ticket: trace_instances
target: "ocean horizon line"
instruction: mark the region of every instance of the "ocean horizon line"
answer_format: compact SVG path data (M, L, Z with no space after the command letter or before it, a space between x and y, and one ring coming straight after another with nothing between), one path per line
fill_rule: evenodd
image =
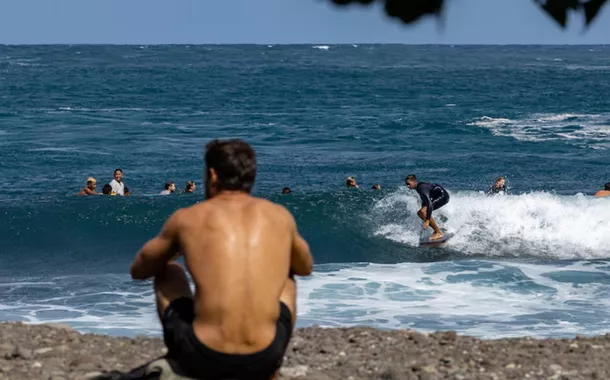
M226 43L188 43L184 42L174 43L114 43L110 42L92 43L0 43L0 46L13 46L17 47L28 46L267 46L271 45L276 46L308 46L312 45L343 46L360 45L364 46L368 45L397 46L446 46L450 47L459 46L473 47L516 46L521 47L572 46L576 47L583 46L610 46L610 42L605 44L601 43L563 44L557 43L531 43L526 44L522 43L421 43L383 42L338 42L334 43L328 42L308 42L286 43L269 42L251 43L244 42Z

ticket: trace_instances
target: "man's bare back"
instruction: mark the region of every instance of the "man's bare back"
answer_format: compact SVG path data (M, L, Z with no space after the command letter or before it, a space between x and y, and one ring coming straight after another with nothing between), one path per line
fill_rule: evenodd
M268 201L239 194L235 195L222 195L184 210L180 213L180 228L179 233L186 266L196 286L195 303L195 331L200 340L211 348L224 352L251 353L262 349L269 345L275 334L275 325L279 312L278 302L289 277L290 255L295 239L299 239L292 216L283 208Z
M277 374L296 319L296 284L292 275L306 276L312 272L313 260L307 244L299 234L293 216L283 207L249 195L255 177L256 165L254 150L238 139L224 142L213 141L206 148L206 201L177 211L168 219L159 234L144 245L133 262L131 272L133 279L155 278L155 295L169 357L174 358L191 377L246 379L269 378ZM186 267L195 285L195 295L192 294L185 272L175 260L180 254L184 255Z

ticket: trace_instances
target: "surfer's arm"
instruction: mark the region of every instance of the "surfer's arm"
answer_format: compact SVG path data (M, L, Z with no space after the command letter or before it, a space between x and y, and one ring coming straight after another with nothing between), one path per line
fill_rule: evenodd
M429 190L427 186L424 190L423 187L425 186L421 185L417 190L420 196L422 203L422 211L425 207L426 209L426 216L425 221L429 221L432 213L432 209L433 209L431 200L429 194Z
M167 220L160 233L155 237L147 242L139 251L131 266L131 275L133 279L144 280L155 276L159 273L166 267L168 262L178 257L180 253L179 251L178 234L180 222L180 211L177 211Z
M430 221L432 214L433 208L432 203L429 197L430 196L426 196L426 217L425 221L428 222Z

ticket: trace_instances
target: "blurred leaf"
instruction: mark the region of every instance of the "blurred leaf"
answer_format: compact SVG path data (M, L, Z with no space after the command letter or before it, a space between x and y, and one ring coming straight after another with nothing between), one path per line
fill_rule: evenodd
M445 0L329 0L333 3L340 6L344 6L354 3L369 5L376 1L385 2L385 11L388 16L400 19L403 23L408 24L414 23L427 15L433 15L440 16L445 4ZM608 0L532 0L537 4L560 25L564 28L567 24L567 14L569 10L580 11L584 12L587 26L597 17L600 10ZM516 0L505 0L510 2Z

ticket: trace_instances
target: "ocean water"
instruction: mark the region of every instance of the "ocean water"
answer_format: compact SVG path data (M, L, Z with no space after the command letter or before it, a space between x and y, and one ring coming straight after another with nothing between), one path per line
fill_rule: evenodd
M160 334L150 282L131 281L127 270L138 248L157 232L170 212L202 200L203 145L213 138L246 138L258 152L259 174L254 193L285 205L294 213L302 234L309 241L317 264L313 277L299 279L298 325L346 326L369 325L384 328L414 328L422 331L451 330L486 338L529 335L541 338L606 333L610 315L610 199L596 199L591 195L610 179L610 46L402 46L398 45L198 46L0 46L0 321L65 322L82 331L121 335ZM436 213L443 228L456 235L444 248L419 246L418 198L402 184L405 176L410 173L445 186L451 194L451 203ZM97 178L99 187L110 180L116 167L123 168L132 197L75 197L89 175ZM165 181L174 180L180 189L188 179L197 181L197 195L157 197ZM511 195L490 198L481 193L500 175L507 176ZM343 187L346 176L355 176L362 189L356 192ZM279 195L283 186L291 186L293 195ZM380 183L382 191L370 191L372 183Z

